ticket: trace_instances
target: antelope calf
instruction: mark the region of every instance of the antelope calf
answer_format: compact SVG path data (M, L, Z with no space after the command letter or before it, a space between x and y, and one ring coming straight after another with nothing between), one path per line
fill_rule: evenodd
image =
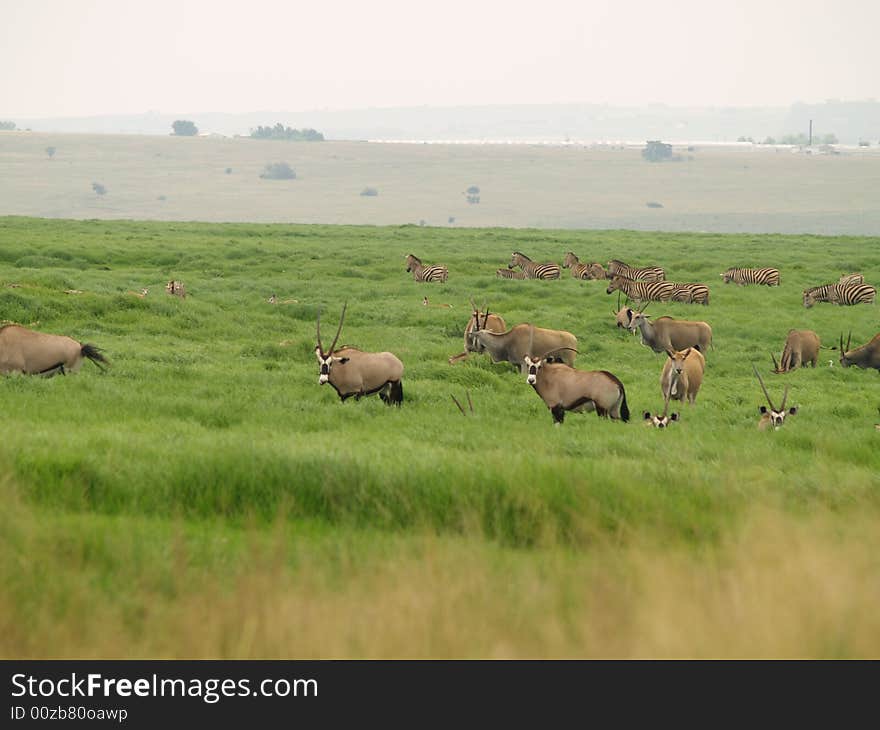
M702 383L705 367L705 358L696 348L690 347L683 351L667 350L668 358L664 364L660 379L661 392L664 398L678 400L683 402L687 400L693 406Z

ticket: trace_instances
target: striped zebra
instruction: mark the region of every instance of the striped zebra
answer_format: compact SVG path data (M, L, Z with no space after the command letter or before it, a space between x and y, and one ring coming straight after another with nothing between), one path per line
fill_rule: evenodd
M851 273L849 274L845 274L840 277L838 281L839 284L864 284L864 276L860 273Z
M684 303L692 303L704 305L709 305L709 286L699 283L675 283L674 286L671 300Z
M810 288L803 291L803 304L804 308L810 308L819 302L825 302L848 306L863 303L875 303L876 291L875 287L865 284L845 284L835 283Z
M758 269L740 268L731 268L722 274L724 283L728 283L732 282L740 286L748 284L754 284L772 286L779 286L780 282L780 275L778 270L774 268L762 268Z
M529 279L559 279L561 275L561 267L555 263L540 263L534 262L522 253L518 252L514 252L507 268L512 269L518 265Z
M636 281L619 275L612 278L606 290L607 295L616 290L622 291L629 299L639 302L644 301L671 301L675 284L668 281L658 281L652 282Z
M591 278L588 264L579 263L579 258L572 252L568 251L565 255L562 267L571 269L572 277L579 279L587 279Z
M525 273L522 271L518 271L505 268L501 268L496 271L496 276L499 278L511 279L520 280L524 280L527 278Z
M448 268L444 265L433 265L425 266L419 258L411 254L406 256L407 272L412 272L414 280L418 282L437 282L446 283L448 276Z
M666 279L664 268L657 266L653 266L638 268L631 267L620 260L614 259L609 261L607 267L606 278L611 279L615 276L622 276L631 280L651 282L662 281Z

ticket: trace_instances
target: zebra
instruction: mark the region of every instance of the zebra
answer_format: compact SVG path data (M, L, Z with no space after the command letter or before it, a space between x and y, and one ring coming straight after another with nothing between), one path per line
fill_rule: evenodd
M675 285L673 282L665 281L646 282L642 281L636 281L617 275L612 278L606 290L607 295L616 290L620 290L630 299L637 301L671 301Z
M501 278L523 280L527 278L525 273L522 271L518 271L505 268L501 268L496 270L496 277Z
M445 283L448 278L448 268L444 265L433 265L425 266L419 258L411 254L406 255L407 272L412 272L414 280L418 282L437 282Z
M653 266L638 268L631 267L620 260L614 259L608 262L606 276L607 279L611 279L615 276L622 276L632 280L649 282L664 281L666 277L664 269L658 266Z
M803 290L803 307L810 308L818 302L825 302L848 306L863 303L874 304L876 295L875 287L865 284L842 284L838 283L824 285Z
M780 282L780 275L778 269L772 268L749 269L747 268L731 268L721 274L724 283L728 283L732 282L740 286L748 284L754 284L772 286L779 286Z
M671 300L679 302L700 304L705 305L709 305L709 287L704 284L698 283L675 283L674 286Z
M851 273L849 274L845 274L840 277L838 281L839 284L864 284L864 276L860 273Z
M563 263L563 268L571 268L572 278L583 279L592 279L593 277L591 273L591 265L580 263L578 258L574 253L570 251L566 253Z
M561 269L559 265L554 263L540 263L534 262L522 253L518 252L514 252L507 268L512 269L518 265L529 279L559 279L561 275Z

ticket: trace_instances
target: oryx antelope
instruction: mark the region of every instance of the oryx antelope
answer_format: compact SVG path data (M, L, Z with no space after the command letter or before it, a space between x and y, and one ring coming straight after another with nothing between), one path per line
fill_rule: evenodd
M761 415L758 424L758 430L765 430L771 427L777 431L784 423L787 415L796 415L798 411L798 407L791 407L786 412L786 405L789 389L789 385L785 385L782 401L780 407L776 408L773 403L762 379L753 363L753 369L769 406L769 411L767 406L761 405L759 408Z
M525 371L524 359L526 355L548 359L558 360L569 365L573 365L577 350L577 338L570 332L542 328L523 323L515 326L503 333L494 333L484 329L473 331L468 336L468 351L488 353L493 362L508 362L519 368L521 372Z
M186 288L182 281L172 280L165 285L165 290L169 295L173 295L182 298L186 298Z
M838 281L839 284L864 284L864 276L860 273L850 273L841 275Z
M876 296L876 288L867 284L828 284L803 290L803 307L810 308L819 302L834 303L843 306L849 306L862 303L873 304Z
M80 368L85 357L102 369L109 364L98 348L90 344L83 344L67 336L40 333L18 325L11 324L0 326L0 374L20 373L49 376L57 374L76 373Z
M880 333L876 334L871 341L850 351L851 331L848 337L845 348L843 344L842 333L840 337L840 353L841 351L840 363L844 368L853 365L863 369L876 369L880 373Z
M421 282L438 282L445 283L448 278L448 268L444 265L431 265L425 266L419 258L409 253L406 257L407 266L406 271L412 273L414 281Z
M646 424L658 428L666 428L673 422L679 420L679 414L676 412L669 414L668 411L670 399L668 397L664 399L664 409L662 414L658 411L656 415L652 415L650 411L645 411L643 417Z
M504 268L502 269L497 269L496 274L497 278L502 278L518 280L525 280L527 277L525 272Z
M616 276L622 276L631 280L650 282L664 281L666 277L664 269L658 266L653 266L637 268L632 267L617 259L613 259L607 263L606 279L611 279Z
M550 363L543 357L536 357L526 354L523 359L527 375L527 382L532 386L548 407L556 424L563 423L566 411L579 412L588 412L595 411L599 417L603 417L628 421L629 413L624 386L612 373L605 371L582 371L561 363Z
M470 352L481 353L485 350L480 345L476 350L472 344L471 332L482 330L497 333L504 333L507 328L504 319L499 315L489 312L488 306L484 305L482 312L471 299L472 310L471 316L464 330L464 352L449 358L448 363L452 364L469 356Z
M728 283L732 282L740 286L748 284L752 284L772 286L779 286L780 282L780 275L778 269L772 268L760 268L756 269L746 268L731 268L719 275L723 278L724 283Z
M642 311L632 314L629 327L631 331L640 330L642 344L650 348L656 353L666 352L671 349L676 350L682 350L692 347L704 354L712 343L712 329L708 323L701 321L678 320L667 316L660 317L653 321Z
M522 253L518 252L514 252L508 265L509 270L519 266L528 279L542 279L546 280L559 279L561 275L561 269L559 265L551 262L543 263L534 262Z
M344 346L337 350L334 349L342 329L347 305L344 305L336 335L329 349L325 350L322 344L320 330L320 311L317 318L317 343L315 352L319 365L319 385L330 384L336 391L342 402L353 395L358 401L361 397L377 393L387 405L400 405L403 400L402 378L403 372L403 365L397 357L389 352L374 353L362 351L354 347Z
M607 295L620 290L630 299L638 302L647 301L671 301L674 285L671 281L656 281L650 282L638 281L621 276L615 275L611 280L606 290Z
M661 393L666 398L688 402L693 406L702 383L705 369L705 360L702 354L694 348L690 347L682 351L667 350L668 358L664 364L660 379Z
M819 336L813 331L791 329L788 334L779 363L771 352L771 357L774 364L774 373L779 374L788 372L809 363L815 368L818 360L819 350L821 345Z

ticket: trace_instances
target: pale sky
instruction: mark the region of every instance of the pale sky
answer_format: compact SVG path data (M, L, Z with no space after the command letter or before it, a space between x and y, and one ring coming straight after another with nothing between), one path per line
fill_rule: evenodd
M880 0L539 0L530 2L487 0L307 0L234 2L191 0L0 0L0 118L98 115L107 113L294 111L397 106L580 102L625 106L659 103L675 106L786 106L794 101L857 100L880 97Z

